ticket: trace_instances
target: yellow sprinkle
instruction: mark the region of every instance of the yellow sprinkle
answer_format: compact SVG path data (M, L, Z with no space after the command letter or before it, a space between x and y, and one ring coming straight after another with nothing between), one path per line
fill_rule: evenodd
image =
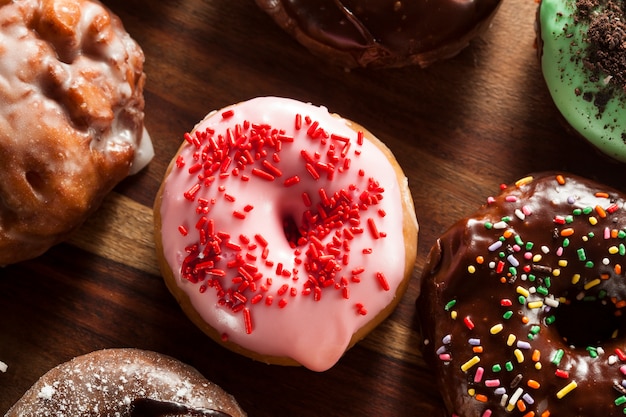
M572 284L577 284L579 281L581 277L581 275L579 274L574 274L572 278Z
M541 362L536 362L535 365L536 370L540 370L542 369L542 365Z
M515 182L515 186L518 187L531 183L533 181L533 177L532 176L528 176L523 178L522 178Z
M552 275L556 277L560 276L561 270L557 268L556 268L552 271Z
M525 297L528 297L530 294L528 290L520 286L518 286L516 290L517 293Z
M494 335L498 333L503 330L503 325L501 324L497 324L490 328L490 333Z
M474 274L476 272L476 268L472 265L471 265L467 267L469 274Z
M590 216L588 220L591 225L596 225L598 222L597 218L593 216Z
M508 346L512 346L516 339L516 336L512 334L509 334L508 339L507 337L507 342L506 342Z
M461 370L464 372L466 372L478 363L480 362L480 357L476 356L475 356L463 364L461 366Z
M620 251L619 250L617 246L611 246L608 250L609 253L612 254L616 254Z
M452 319L455 320L456 320L456 319L458 315L457 311L453 310L450 314Z
M584 285L584 289L587 290L601 283L601 280L598 278L595 279L589 282Z
M561 399L577 387L577 385L576 381L572 381L556 393L556 398Z
M514 354L518 362L518 363L522 363L524 360L524 356L521 350L519 349L515 349L514 352Z
M566 259L562 259L558 261L558 265L561 267L566 267L568 265L568 261Z
M514 410L515 406L514 404L508 404L506 408L507 411L510 412Z
M528 308L532 309L537 308L541 308L543 305L543 301L535 301L527 303Z
M475 394L475 389L471 388L468 389L468 393L472 398Z
M533 261L533 262L537 263L541 261L542 257L543 256L539 254L535 254L537 255L534 255L532 259Z

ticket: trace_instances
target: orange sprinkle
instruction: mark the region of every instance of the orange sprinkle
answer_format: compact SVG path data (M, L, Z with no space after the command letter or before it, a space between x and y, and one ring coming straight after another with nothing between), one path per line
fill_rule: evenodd
M561 175L560 174L556 176L556 180L560 185L564 185L565 183L565 178Z
M535 362L539 361L540 360L541 352L539 350L535 349L533 352L532 356L532 360Z
M484 260L484 257L482 256L477 256L476 259L476 263L481 264L483 264Z
M615 307L618 309L626 307L626 300L621 300L615 303Z
M604 273L600 275L600 277L602 280L606 280L610 278L610 275L606 273Z
M609 198L609 194L605 192L598 192L594 194L596 195L595 196L599 198Z
M550 416L550 412L549 410L545 410L541 415L540 417L548 417Z
M617 310L614 312L614 316L619 317L621 317L622 313L623 315L622 310Z
M595 209L598 214L601 218L605 218L606 216L606 212L601 206L597 205L596 205Z
M487 396L483 394L477 394L475 397L476 400L482 402L487 402L488 400Z
M504 276L502 277L500 277L500 282L504 284L505 282L506 284L507 280Z
M574 229L572 228L566 228L561 231L560 235L565 237L572 236L574 233Z
M537 381L533 380L529 380L527 383L528 386L533 389L537 389L541 386L540 385Z
M516 405L520 412L522 412L526 411L526 404L521 399L517 401Z
M522 417L533 417L535 416L535 412L533 411L531 411L527 413Z
M620 264L615 264L614 268L614 272L619 275L621 275L622 271L622 268Z
M482 353L483 351L483 347L481 346L474 346L472 349L474 353Z
M618 237L618 230L616 229L612 229L610 233L612 239L613 237L614 239Z
M510 230L506 230L503 234L503 237L507 239L511 237L513 234L514 233Z
M521 320L522 320L522 323L527 324L529 323L529 318L525 316L523 316Z

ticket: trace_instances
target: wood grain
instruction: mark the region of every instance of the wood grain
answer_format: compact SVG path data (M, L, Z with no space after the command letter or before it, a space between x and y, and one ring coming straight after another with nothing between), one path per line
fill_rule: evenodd
M141 44L146 55L146 123L155 143L156 157L144 171L118 185L97 213L67 241L39 258L0 269L0 360L9 365L6 373L0 373L0 414L7 410L43 372L71 357L106 347L131 346L159 351L186 361L236 397L251 416L441 416L440 398L431 373L421 355L415 303L419 293L419 278L425 259L437 236L459 218L472 212L504 182L510 182L538 170L564 170L597 179L624 191L626 187L616 170L624 169L595 152L589 145L567 134L545 90L539 70L534 43L535 0L505 0L489 31L456 57L423 70L415 68L346 71L328 65L308 53L280 29L249 0L175 0L160 2L141 0L109 0L104 2L123 19L127 29ZM168 164L182 140L182 135L211 110L262 94L284 96L325 105L332 111L363 124L389 146L407 174L420 224L418 258L408 291L390 318L350 351L331 370L318 374L299 367L276 367L256 363L218 347L188 321L164 286L156 265L152 235L152 203Z

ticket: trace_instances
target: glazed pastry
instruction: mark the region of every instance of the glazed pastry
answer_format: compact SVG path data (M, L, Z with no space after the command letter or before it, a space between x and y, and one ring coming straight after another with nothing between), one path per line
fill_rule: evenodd
M407 180L388 148L359 125L330 114L326 108L278 97L260 97L212 112L187 135L177 155L173 158L155 202L156 247L165 282L191 320L216 341L237 352L266 363L304 366L317 372L333 366L347 350L390 314L402 296L413 270L417 244L417 223Z
M0 113L0 265L10 264L38 256L63 239L97 208L106 193L129 174L137 171L147 164L153 153L151 142L144 128L143 69L144 53L124 29L119 19L98 2L85 0L24 0L0 2L0 100L3 104Z
M246 415L233 397L205 378L195 369L171 357L154 352L127 348L96 351L73 359L54 368L41 377L7 413L4 417L55 416L80 416L159 417L173 416L206 417L242 417Z
M614 189L573 175L542 173L521 179L512 186L504 187L498 196L492 197L474 214L458 222L440 237L432 249L423 273L422 289L417 304L423 336L425 360L433 365L448 415L469 417L492 416L622 416L626 411L626 324L625 319L626 287L623 267L626 263L626 220L624 195Z
M570 130L583 137L597 149L616 160L626 163L626 24L623 1L585 0L542 0L538 9L538 43L541 66L545 81L556 106Z
M500 4L500 0L479 0L472 2L462 2L450 0L429 1L425 0L413 1L381 0L372 1L354 0L335 1L329 0L256 0L257 5L271 16L277 24L313 53L333 63L347 68L364 67L399 67L409 65L427 66L439 60L449 58L459 53L473 39L486 31Z

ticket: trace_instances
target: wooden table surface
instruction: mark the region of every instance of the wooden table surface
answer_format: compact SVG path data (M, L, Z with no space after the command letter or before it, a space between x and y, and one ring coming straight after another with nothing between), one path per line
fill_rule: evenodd
M40 258L0 269L0 360L9 366L0 376L0 415L6 411L45 371L77 355L108 347L138 347L168 354L190 364L233 395L251 416L431 416L440 414L441 404L430 370L420 354L414 304L419 292L419 278L428 252L435 239L457 219L472 212L504 182L508 183L537 170L564 170L591 177L625 190L619 171L624 167L607 160L580 140L567 135L543 85L534 45L535 0L505 0L489 31L458 56L423 70L416 68L347 71L326 65L292 40L249 0L110 0L104 2L123 19L127 29L142 46L146 55L146 123L155 144L156 156L147 169L119 184L99 211L69 241L54 248ZM219 347L189 322L164 286L156 265L152 236L152 203L167 165L188 130L210 110L263 94L285 96L328 106L330 110L362 123L390 147L408 176L420 225L418 258L408 291L391 317L341 359L331 370L319 374L302 368L270 366L251 361Z

